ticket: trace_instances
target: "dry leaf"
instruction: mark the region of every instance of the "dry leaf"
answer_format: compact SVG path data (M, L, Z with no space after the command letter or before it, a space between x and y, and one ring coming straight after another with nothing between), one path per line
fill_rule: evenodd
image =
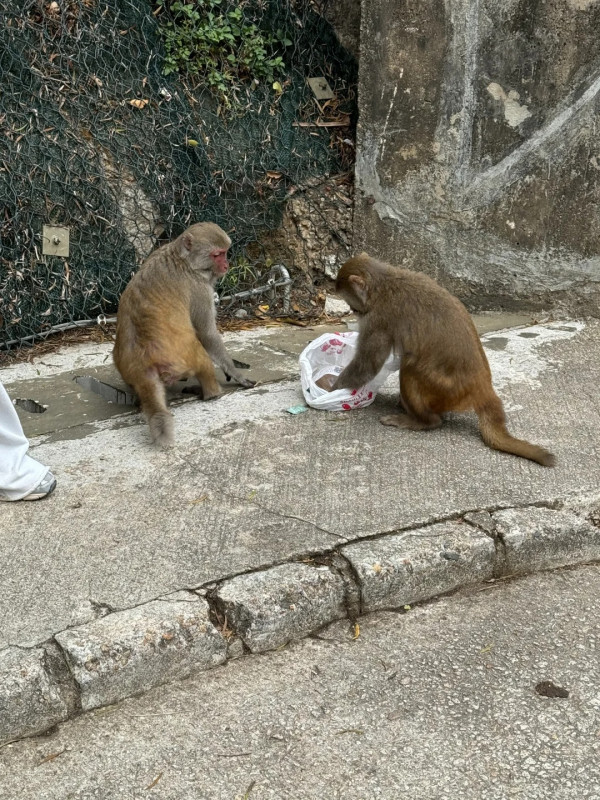
M53 753L47 756L41 760L38 764L38 766L51 761L55 759L67 751L64 748L63 750Z
M538 695L551 698L569 698L569 692L567 689L558 686L551 681L542 681L535 686L535 691Z
M151 784L150 784L146 787L146 791L154 787L162 777L164 773L162 772L158 774L158 775Z
M204 494L194 500L190 501L190 504L199 504L204 502L209 498L209 494Z
M134 107L140 109L142 109L148 104L149 100L147 99L133 99L129 101L129 104Z
M326 120L326 121L318 119L317 121L311 123L309 122L294 122L292 126L297 127L309 128L314 127L349 127L350 123L350 116L345 116L337 120Z
M357 621L354 625L353 639L355 640L359 638L360 634L360 627Z

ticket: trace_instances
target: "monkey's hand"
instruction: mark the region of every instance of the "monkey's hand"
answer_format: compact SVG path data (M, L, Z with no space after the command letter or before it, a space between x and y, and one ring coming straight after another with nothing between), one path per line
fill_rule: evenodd
M368 381L360 382L351 375L345 375L345 372L342 372L333 385L331 392L338 389L358 389L362 387Z
M253 380L242 378L238 378L240 379L236 379L238 383L242 388L247 389L252 388L256 385L256 381L251 381Z
M256 384L256 382L249 379L243 377L238 373L234 374L230 374L225 371L225 376L228 383L233 380L240 386L245 389L253 388Z
M359 389L364 386L376 376L382 368L391 348L386 335L381 335L376 331L367 329L359 334L358 347L355 356L342 372L335 383L334 389Z

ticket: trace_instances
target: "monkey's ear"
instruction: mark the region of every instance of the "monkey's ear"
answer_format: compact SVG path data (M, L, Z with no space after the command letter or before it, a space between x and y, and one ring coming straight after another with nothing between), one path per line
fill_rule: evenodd
M348 279L352 291L365 307L367 301L367 283L363 277L354 274L349 276Z
M184 252L186 251L189 252L192 250L193 244L193 237L188 231L182 235L181 240L181 245Z
M361 276L357 275L350 275L348 279L351 284L354 290L360 290L364 291L366 289L366 285L365 281Z

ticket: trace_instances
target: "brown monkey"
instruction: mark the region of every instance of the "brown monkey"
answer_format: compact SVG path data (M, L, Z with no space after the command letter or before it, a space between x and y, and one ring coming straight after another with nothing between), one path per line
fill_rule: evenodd
M426 275L379 262L364 253L347 261L341 268L336 281L336 291L360 317L358 348L355 357L339 376L334 388L360 388L378 373L392 350L401 355L400 384L400 401L405 413L381 417L382 424L417 430L426 430L441 427L443 412L476 410L482 438L489 447L533 460L544 466L553 466L556 458L547 450L511 436L507 431L503 406L492 385L489 364L471 318L460 301Z
M214 284L228 269L227 252L232 240L216 223L195 223L176 239L153 252L133 277L123 292L118 309L114 361L124 380L133 387L139 398L143 413L147 416L153 441L157 444L166 447L173 445L173 420L167 408L165 387L184 377L194 376L198 379L204 401L216 397L221 393L211 358L221 367L227 376L248 389L255 383L242 377L226 350L216 326L214 299Z

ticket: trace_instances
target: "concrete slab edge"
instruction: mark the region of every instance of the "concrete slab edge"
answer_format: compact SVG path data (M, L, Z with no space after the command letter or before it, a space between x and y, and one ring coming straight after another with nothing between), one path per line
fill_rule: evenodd
M50 640L35 647L10 646L0 651L0 746L24 737L38 735L87 710L113 704L154 687L225 663L228 659L271 650L318 632L330 623L345 617L354 622L362 614L383 609L402 609L481 582L600 560L600 495L548 505L468 512L459 517L359 540L326 553L230 577L204 587L182 590L129 609L108 613L91 622L58 633Z

